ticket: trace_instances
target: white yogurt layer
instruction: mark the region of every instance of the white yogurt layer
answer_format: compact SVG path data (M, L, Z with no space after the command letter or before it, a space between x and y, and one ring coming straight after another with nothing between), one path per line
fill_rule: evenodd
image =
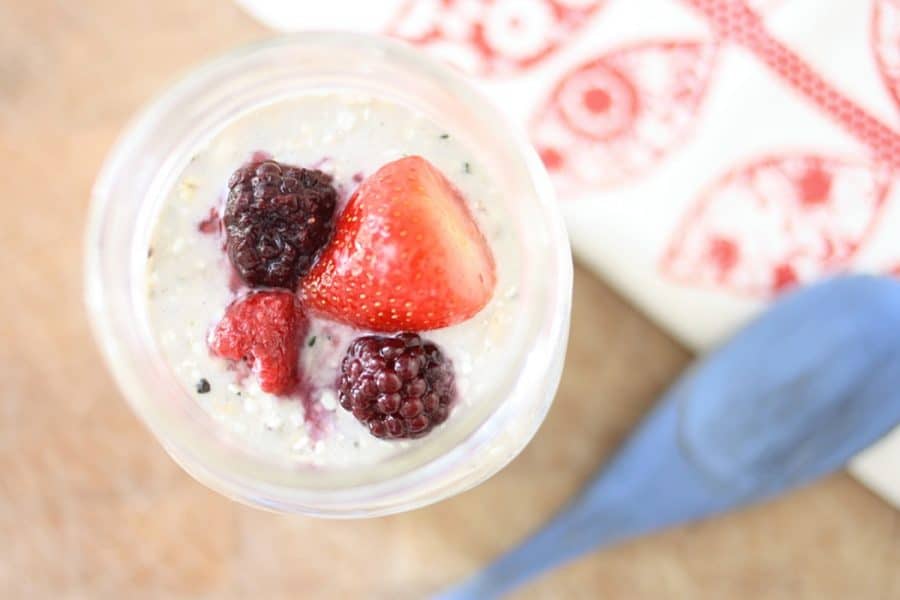
M473 318L459 325L421 334L437 343L453 362L459 395L447 423L484 397L497 373L509 368L503 356L517 319L524 318L515 280L520 269L518 244L498 197L501 192L471 150L441 125L402 105L355 93L334 92L307 95L267 106L236 119L198 151L162 204L152 234L147 269L147 312L160 349L178 380L215 421L235 434L250 451L280 460L325 467L373 463L415 444L427 444L438 431L414 442L379 440L338 405L333 386L341 357L352 339L362 334L348 327L315 319L301 353L302 368L312 385L307 402L263 393L253 376L241 379L227 361L209 354L207 336L237 295L229 289L230 270L220 236L201 233L197 227L224 198L228 177L255 152L263 151L282 163L320 169L333 175L342 201L351 194L361 177L370 175L382 165L406 155L419 154L434 164L461 190L491 247L497 264L498 284L491 302ZM323 428L312 427L303 406L311 406ZM195 385L205 378L212 389L199 395Z

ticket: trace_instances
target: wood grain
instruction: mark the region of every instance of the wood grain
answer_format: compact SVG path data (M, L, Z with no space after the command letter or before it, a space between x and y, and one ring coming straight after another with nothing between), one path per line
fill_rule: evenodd
M109 146L129 116L178 72L231 46L266 35L264 30L226 1L0 0L0 266L6 288L0 296L0 589L0 598L63 598L418 598L471 570L516 541L552 513L613 450L654 399L690 359L686 352L585 271L577 270L573 331L563 384L552 412L535 440L509 468L479 488L438 505L404 515L361 522L330 522L272 515L236 505L198 485L178 469L129 412L99 361L82 312L81 239L91 183ZM518 598L877 599L900 599L900 516L844 474L758 508L637 541L583 559L538 581Z

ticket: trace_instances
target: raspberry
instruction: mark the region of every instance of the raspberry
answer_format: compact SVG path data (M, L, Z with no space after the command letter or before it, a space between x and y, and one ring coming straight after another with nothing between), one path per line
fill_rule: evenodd
M294 289L298 281L311 267L318 251L325 245L331 236L337 195L330 176L320 171L294 167L269 160L253 162L238 169L229 180L229 192L223 221L226 233L226 247L230 260L241 278L253 287L263 286Z
M361 422L366 424L373 435L380 438L416 438L424 436L435 426L446 420L450 405L456 394L452 364L433 343L423 340L416 333L401 333L394 337L369 335L358 338L351 344L342 362L338 384L340 404Z
M258 379L262 390L275 395L285 395L294 390L299 381L298 366L299 348L308 328L308 322L295 295L285 291L261 291L248 294L229 305L224 316L212 333L209 344L212 352L223 358L248 363Z

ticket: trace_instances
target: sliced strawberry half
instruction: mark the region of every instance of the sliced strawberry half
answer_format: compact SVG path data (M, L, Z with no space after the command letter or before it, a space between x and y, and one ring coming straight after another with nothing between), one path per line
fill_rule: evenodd
M211 352L223 358L247 363L257 378L263 391L277 395L285 395L294 390L299 381L298 363L300 347L308 329L308 321L303 312L299 301L293 293L282 291L262 291L248 294L229 305L224 316L212 332L209 342Z
M308 309L332 319L358 327L377 331L428 330L449 326L470 318L485 306L491 297L496 281L494 260L490 249L460 193L439 170L422 157L411 156L386 164L359 186L339 218L332 240L303 282L302 293Z

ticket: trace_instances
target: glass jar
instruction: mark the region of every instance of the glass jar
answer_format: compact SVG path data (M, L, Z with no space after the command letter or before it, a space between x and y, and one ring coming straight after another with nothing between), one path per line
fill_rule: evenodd
M271 40L238 49L191 72L143 110L128 127L110 153L95 184L86 242L86 300L95 335L110 369L133 410L183 468L202 483L238 501L273 510L331 517L377 516L420 507L473 487L498 471L521 451L542 423L557 388L566 350L571 303L572 265L568 241L548 176L526 137L460 75L403 44L379 37L341 33L303 33ZM522 255L518 289L526 317L516 323L517 347L504 348L515 368L498 374L491 393L422 441L376 465L363 468L310 469L265 459L246 451L222 430L175 378L156 346L144 306L146 250L155 214L194 152L229 122L255 108L304 93L334 88L359 90L406 104L467 137L503 190Z

